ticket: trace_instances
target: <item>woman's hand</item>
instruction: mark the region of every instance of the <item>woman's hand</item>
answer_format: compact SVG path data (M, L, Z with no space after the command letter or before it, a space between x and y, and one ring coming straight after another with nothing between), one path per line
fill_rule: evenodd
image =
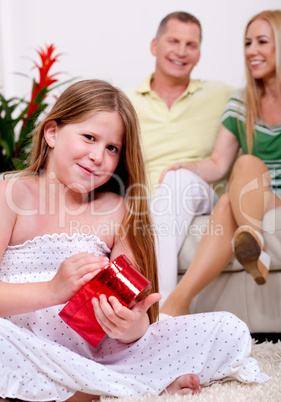
M54 298L54 304L61 304L66 302L74 296L80 289L83 286L91 280L103 267L109 263L109 259L106 257L98 257L90 253L84 252L72 256L66 259L61 265L58 271L52 280L49 281L49 288L51 296Z
M93 297L92 301L96 318L103 330L107 333L110 338L116 339L124 343L130 343L140 338L146 331L149 325L149 321L147 311L150 307L153 304L161 299L161 295L158 293L154 293L149 295L144 299L138 303L131 309L129 309L121 304L116 297L111 296L107 299L105 295L101 295L99 299Z

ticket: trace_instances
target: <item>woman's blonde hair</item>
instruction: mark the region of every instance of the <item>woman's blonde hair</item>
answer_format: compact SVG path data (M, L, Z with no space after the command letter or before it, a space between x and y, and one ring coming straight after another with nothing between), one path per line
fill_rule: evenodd
M260 100L264 92L264 88L263 79L254 79L246 62L246 77L247 83L246 90L246 121L245 126L247 143L248 153L252 152L254 129L255 124L259 116ZM273 30L275 43L276 71L276 77L281 84L281 10L266 10L252 17L248 23L245 30L244 40L246 39L247 31L250 25L255 21L260 19L265 20L269 23Z
M83 80L68 87L60 96L51 110L39 126L34 135L34 141L30 164L23 174L43 174L47 166L50 149L44 137L44 127L50 120L55 120L59 127L83 120L92 115L102 112L118 112L122 120L124 128L124 140L119 163L112 178L106 184L106 188L120 194L126 198L126 211L121 225L120 236L125 232L134 255L138 269L151 281L153 291L158 292L157 267L153 229L149 209L145 167L141 150L138 119L133 106L128 98L121 90L102 80ZM156 302L148 311L151 322L155 321L158 315L159 306Z

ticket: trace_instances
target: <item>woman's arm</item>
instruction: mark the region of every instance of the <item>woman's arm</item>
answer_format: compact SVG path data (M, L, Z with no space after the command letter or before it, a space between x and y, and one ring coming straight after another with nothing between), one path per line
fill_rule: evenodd
M162 182L166 173L171 170L176 170L182 168L187 169L197 174L204 180L209 183L214 182L223 178L229 171L234 161L239 149L239 143L236 137L227 129L222 125L221 125L220 129L215 145L214 149L210 158L206 160L198 162L190 163L177 163L164 170L161 175L160 179L160 183Z

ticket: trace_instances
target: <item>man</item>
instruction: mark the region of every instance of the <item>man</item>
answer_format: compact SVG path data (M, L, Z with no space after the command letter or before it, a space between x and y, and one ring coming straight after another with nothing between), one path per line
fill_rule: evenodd
M208 158L212 152L219 129L221 116L225 105L234 89L220 82L203 81L191 79L191 72L200 59L200 48L202 37L201 25L198 19L189 13L175 12L168 15L161 21L156 36L151 43L151 52L156 58L155 72L140 85L126 91L136 109L140 122L144 153L152 194L151 209L158 234L158 255L160 290L164 301L172 289L176 286L177 276L177 254L187 233L194 215L210 212L217 198L211 187L199 177L196 161ZM184 162L194 162L194 173L184 169L174 170ZM215 183L214 188L219 194L225 189L223 183ZM160 177L163 182L159 188ZM169 169L174 171L165 174Z

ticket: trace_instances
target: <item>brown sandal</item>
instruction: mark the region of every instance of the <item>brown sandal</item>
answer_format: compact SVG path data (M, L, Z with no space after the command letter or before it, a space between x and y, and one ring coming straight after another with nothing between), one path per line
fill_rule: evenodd
M238 261L244 266L248 273L252 275L258 285L261 285L265 283L267 278L270 264L270 256L266 252L264 248L264 240L261 234L249 226L245 225L238 228L235 233L233 240L233 250Z

